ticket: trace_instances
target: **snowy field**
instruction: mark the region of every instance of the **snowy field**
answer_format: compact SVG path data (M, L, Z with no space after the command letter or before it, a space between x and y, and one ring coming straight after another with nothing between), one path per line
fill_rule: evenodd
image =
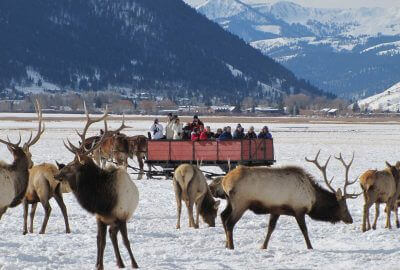
M293 217L281 217L271 239L268 251L259 250L266 234L267 216L257 216L250 212L246 213L236 226L234 231L235 251L225 249L225 236L219 216L215 228L209 228L202 222L199 230L189 229L187 215L184 207L181 230L176 230L176 205L171 180L134 180L140 191L139 206L128 226L129 236L135 257L140 267L146 269L378 269L398 269L400 254L400 229L384 230L383 206L376 231L361 233L362 207L363 199L349 200L348 204L355 223L350 225L316 222L307 217L308 230L314 250L307 250L303 237ZM45 235L38 235L44 214L40 205L36 214L34 234L22 236L22 207L9 209L0 222L0 269L94 269L96 257L96 219L80 207L72 194L66 194L64 198L66 202L72 233L66 236L63 218L55 201L51 201L53 209ZM304 161L304 156L312 157L322 148L322 158L341 152L348 161L352 154L355 150L355 160L350 175L352 180L368 168L384 168L384 160L394 163L398 160L400 125L354 125L270 124L270 128L274 135L277 166L292 164L305 167L321 180L320 173L312 165ZM69 162L73 157L62 145L62 139L69 137L74 143L78 140L72 128L83 128L83 122L63 122L56 121L46 123L47 130L38 143L32 149L34 162ZM0 125L0 138L10 137L13 141L17 140L18 130L26 140L28 131L36 127L36 122L20 122L2 121ZM341 164L333 159L330 164L328 176L335 175L334 187L340 187L343 183L344 171ZM152 122L146 121L127 122L131 127L125 131L128 135L144 134ZM107 239L104 262L106 269L117 269L111 242ZM1 159L10 161L11 157L4 145L0 145ZM120 240L121 253L126 264L129 265L128 255ZM212 123L213 129L229 123ZM258 132L264 123L253 123ZM359 191L359 185L354 185L350 190ZM119 122L110 122L111 127L117 127ZM224 201L220 207L219 214L225 207ZM246 129L252 124L244 124Z

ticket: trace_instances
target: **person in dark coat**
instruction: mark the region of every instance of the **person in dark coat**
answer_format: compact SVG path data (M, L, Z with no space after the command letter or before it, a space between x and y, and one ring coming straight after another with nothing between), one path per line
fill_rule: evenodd
M215 139L218 139L223 132L224 131L220 128L218 128L216 133L215 134Z
M219 136L218 140L222 141L226 140L230 140L232 139L231 128L232 127L228 126L226 128L225 126L223 133Z
M254 128L255 127L251 126L245 136L245 139L255 139L257 138L257 134L255 133Z
M259 139L272 139L272 136L267 126L264 126L258 136Z
M245 136L243 126L242 128L241 124L238 124L233 134L233 139L243 139Z

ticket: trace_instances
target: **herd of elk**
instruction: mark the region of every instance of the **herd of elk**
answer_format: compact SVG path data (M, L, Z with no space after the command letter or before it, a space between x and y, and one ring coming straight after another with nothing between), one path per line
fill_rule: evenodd
M87 121L82 133L78 133L82 142L79 148L75 146L68 140L68 145L64 142L65 147L76 156L74 160L64 166L54 178L59 181L67 181L79 204L86 210L96 216L98 230L97 239L97 261L96 265L97 269L103 269L103 259L106 242L106 234L107 226L110 226L109 231L111 241L113 245L118 267L122 268L124 265L119 251L117 235L121 232L123 242L129 253L132 267L137 268L138 266L134 258L129 242L127 230L127 222L132 216L137 207L139 200L139 193L136 186L125 169L113 166L102 168L97 165L89 155L94 151L100 147L108 135L113 135L111 131L107 132L107 126L106 119L108 115L107 109L102 117L95 119L91 119L85 105L85 110ZM104 121L105 125L104 133L98 141L87 148L86 134L90 126L94 123Z
M305 220L305 214L314 220L336 223L342 221L346 224L354 223L345 200L354 199L363 194L365 202L363 209L362 231L370 230L369 209L375 203L376 212L372 228L376 229L380 203L386 203L386 227L391 229L390 214L394 210L396 226L400 227L397 210L400 200L400 162L393 166L386 162L387 169L379 170L368 170L353 181L349 181L349 172L354 160L354 152L350 162L346 163L341 154L335 158L345 167L344 187L336 189L331 185L334 177L328 180L327 169L331 156L322 166L319 162L319 150L314 159L304 158L308 162L313 163L321 172L326 188L321 187L312 175L302 168L294 166L279 167L252 167L240 166L228 172L224 177L217 177L209 185L199 165L182 164L175 169L173 180L177 209L177 221L176 228L180 229L182 199L185 203L188 211L189 227L199 228L199 216L211 227L214 227L220 201L216 201L213 197L225 199L228 204L221 214L221 218L226 237L225 248L234 249L233 234L234 227L246 211L250 210L256 214L270 214L268 228L262 249L267 249L272 234L281 215L294 216L305 240L308 249L312 249ZM0 143L5 144L13 156L13 164L0 163L0 219L9 207L14 207L23 202L24 216L23 234L28 234L28 205L32 204L29 233L33 233L33 221L38 202L42 204L45 214L40 233L45 233L51 210L49 200L54 197L62 212L67 233L71 232L62 193L72 191L82 208L95 215L97 223L97 269L104 269L103 260L106 242L106 232L108 228L118 267L124 267L118 244L118 233L121 232L123 242L129 254L132 268L138 267L131 249L128 237L127 223L132 217L139 203L139 191L127 172L128 158L137 157L140 168L139 180L143 174L143 160L146 154L147 138L141 135L130 137L120 133L126 127L124 116L120 128L112 131L107 127L108 110L99 118L91 118L85 106L86 123L81 134L77 131L80 138L79 148L68 140L63 144L75 157L68 165L44 163L34 166L30 148L38 142L45 129L40 104L36 100L35 107L39 124L36 136L31 135L27 142L21 147L21 134L17 143L13 143L0 139ZM89 129L93 124L104 121L104 130L97 136L85 138ZM359 180L362 193L348 193L347 188ZM118 166L105 164L110 160L115 161ZM196 218L192 211L196 206Z

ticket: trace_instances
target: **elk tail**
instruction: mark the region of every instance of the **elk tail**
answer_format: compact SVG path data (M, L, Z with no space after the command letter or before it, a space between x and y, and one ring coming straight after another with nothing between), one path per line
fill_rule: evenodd
M188 190L192 181L195 176L196 172L192 166L186 166L178 170L174 175L175 181L177 181L181 187L182 189L182 198L185 202L189 202L189 197Z

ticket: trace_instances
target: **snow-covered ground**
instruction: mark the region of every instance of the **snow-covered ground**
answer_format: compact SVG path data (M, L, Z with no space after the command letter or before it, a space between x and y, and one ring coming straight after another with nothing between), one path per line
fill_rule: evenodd
M308 229L314 250L307 250L301 233L293 217L281 217L270 242L270 247L267 251L259 249L265 237L267 222L267 217L247 212L238 223L234 230L235 251L228 250L224 248L225 235L218 216L216 228L208 228L201 222L199 230L188 229L186 211L184 207L181 230L175 230L176 216L176 205L171 181L159 180L134 180L140 191L139 208L128 225L129 236L135 257L139 265L145 269L330 269L397 269L400 255L400 230L396 229L388 230L384 228L383 208L377 230L361 234L362 205L364 200L360 198L347 202L354 221L352 225L317 222L307 218ZM72 233L66 236L62 215L55 201L51 201L53 209L45 235L37 235L43 219L43 209L39 205L35 221L35 233L22 236L22 206L7 211L0 222L0 269L94 269L96 255L96 227L95 218L80 207L72 194L66 194L65 199L68 210ZM321 180L320 174L312 165L304 161L304 156L314 157L318 149L322 149L322 158L342 152L348 161L353 150L356 156L350 175L352 179L368 168L383 168L386 160L393 163L400 159L398 152L399 125L299 124L269 124L275 140L275 151L278 166L293 164L305 167ZM34 162L69 162L73 157L62 145L62 139L68 137L77 141L73 128L82 128L83 122L46 122L47 130L40 141L32 149ZM24 138L28 137L28 130L35 127L35 122L6 122L0 124L0 139L8 136L15 141L20 128ZM341 164L333 158L329 166L329 176L335 175L334 186L339 187L343 182L343 169ZM143 134L151 123L147 121L127 121L133 128L126 130L127 135ZM116 269L115 259L111 243L108 239L105 254L105 269ZM11 158L4 146L0 146L0 156L10 162ZM120 249L125 262L129 266L128 255L121 242ZM253 123L257 130L266 123ZM212 129L229 123L218 124L212 123ZM120 123L111 121L110 125L115 128ZM354 184L353 191L359 191L359 186ZM223 201L219 213L226 206ZM252 124L243 124L246 129Z

